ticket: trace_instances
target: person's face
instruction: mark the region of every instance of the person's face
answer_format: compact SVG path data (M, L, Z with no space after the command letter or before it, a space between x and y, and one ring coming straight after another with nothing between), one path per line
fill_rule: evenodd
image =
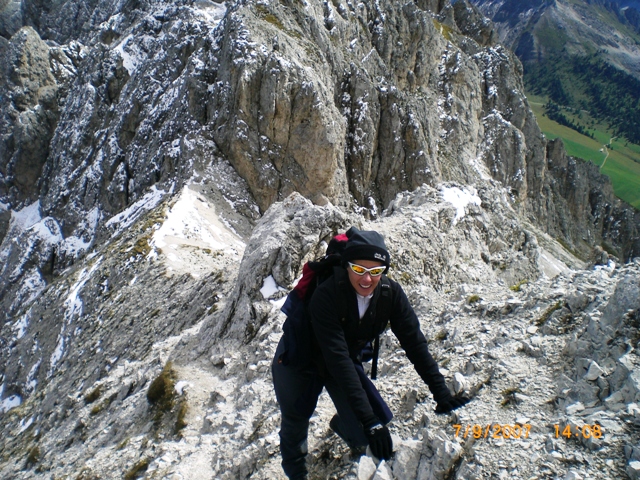
M348 276L351 284L358 294L365 296L371 295L382 277L381 275L375 276L371 276L369 272L367 272L362 275L357 274L347 265ZM366 268L370 268L384 266L382 262L371 260L355 260L350 263L352 263Z

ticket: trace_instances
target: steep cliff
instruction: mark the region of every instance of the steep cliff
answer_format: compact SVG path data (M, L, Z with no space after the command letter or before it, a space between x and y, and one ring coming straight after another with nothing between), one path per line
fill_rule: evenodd
M204 167L216 157L229 162L244 180L261 210L296 190L320 205L328 201L374 216L401 191L448 181L475 184L495 179L507 188L517 209L587 259L592 248L605 242L623 259L636 254L637 218L617 203L598 178L587 185L600 207L583 202L565 209L567 198L553 185L562 181L547 164L546 143L523 96L521 65L509 51L494 43L496 35L474 7L465 2L397 5L388 3L233 3L228 10L212 2L138 3L129 6L107 3L78 9L76 39L68 40L69 25L52 21L61 11L24 7L50 44L43 42L32 28L19 31L1 48L8 62L2 84L3 117L2 166L3 237L9 227L9 211L26 213L25 207L37 210L53 243L34 230L21 234L32 247L28 253L9 241L3 245L5 265L0 289L8 316L16 313L6 298L19 296L21 273L31 269L32 283L43 284L108 235L107 220L145 196L153 184L163 191L175 190L191 177L196 164ZM620 226L603 229L597 218L600 211L619 211Z

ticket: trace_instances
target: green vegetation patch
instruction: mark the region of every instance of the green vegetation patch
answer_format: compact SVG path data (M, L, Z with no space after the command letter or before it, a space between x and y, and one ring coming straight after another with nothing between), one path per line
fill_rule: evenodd
M562 138L567 154L576 158L591 162L600 167L601 173L609 177L612 183L615 195L640 211L640 146L621 138L613 137L605 125L598 124L585 113L583 117L583 126L588 129L589 136L584 135L549 118L545 112L546 97L527 94L528 99L540 128L548 139ZM568 108L562 113L573 122L580 122L574 109L573 114Z
M479 295L475 294L468 297L467 302L469 304L474 304L480 301L481 301L481 297Z
M85 395L84 400L86 404L90 404L99 399L102 393L102 388L103 387L99 386L93 390Z
M268 8L260 4L256 4L255 7L257 13L259 17L274 26L288 35L298 39L302 39L302 35L298 32L290 29L287 29L277 17L277 16L270 12Z
M174 391L176 378L176 374L172 366L171 362L168 362L158 376L152 382L147 392L147 399L149 403L157 407L162 411L169 411L173 407L175 394Z
M433 19L433 23L436 28L436 29L443 37L449 41L452 41L453 36L453 32L452 28Z
M529 281L525 279L526 280L521 280L521 281L514 285L509 287L510 289L511 290L515 292L520 292L522 288L522 286L528 283L529 283Z
M144 458L135 464L124 476L124 480L133 480L142 477L148 468L150 461L148 458Z
M554 304L547 308L540 318L535 322L537 326L542 326L550 317L554 312L560 309L564 306L564 302L563 302L559 300Z
M180 434L181 430L187 426L186 417L188 410L188 405L186 399L183 399L180 404L174 429L174 434Z
M39 447L35 445L29 452L26 459L25 465L25 469L28 469L32 467L38 463L41 457L41 453Z

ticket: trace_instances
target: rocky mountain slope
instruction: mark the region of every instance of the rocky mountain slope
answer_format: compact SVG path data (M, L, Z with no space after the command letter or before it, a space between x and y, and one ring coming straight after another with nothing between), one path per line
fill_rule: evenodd
M601 124L608 125L611 131L635 143L640 142L640 125L629 119L637 116L638 93L640 89L640 5L636 2L597 0L592 1L570 0L546 1L473 0L474 4L494 22L501 42L513 50L524 65L526 86L529 92L546 96L555 103L579 111L586 111Z
M515 51L523 62L539 61L563 49L567 55L585 55L600 50L604 51L609 62L618 68L640 79L640 52L638 45L640 26L636 19L640 13L637 2L609 1L571 1L563 0L550 2L544 1L474 0L472 3L478 6L482 12L494 22L501 42Z
M597 170L567 157L560 142L545 141L522 93L522 68L513 54L498 44L492 27L468 2L272 2L140 1L124 2L4 2L0 8L0 126L0 376L2 443L0 469L7 478L278 478L277 411L270 384L269 364L284 321L277 306L299 275L303 261L321 254L331 234L355 224L382 231L394 256L393 275L405 285L452 385L475 395L474 402L453 418L435 417L432 402L389 336L385 341L381 385L398 415L393 427L399 449L393 462L378 467L378 478L469 478L493 475L566 475L593 477L605 470L611 479L638 470L636 347L638 263L624 264L603 252L602 245L624 262L639 253L638 215L613 197L610 186ZM325 430L332 408L324 398L310 433L316 476L372 478L370 458L350 459L343 445ZM530 439L455 439L454 424L531 425ZM606 434L597 442L554 438L553 424L600 425Z

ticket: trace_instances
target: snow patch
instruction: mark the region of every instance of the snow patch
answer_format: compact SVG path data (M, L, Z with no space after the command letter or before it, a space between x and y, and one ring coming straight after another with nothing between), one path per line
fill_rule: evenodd
M277 293L281 291L285 291L287 290L279 286L278 286L273 276L270 275L264 279L262 288L260 289L261 295L262 293L263 298L268 299L273 296Z
M215 206L204 197L186 185L181 192L178 200L167 213L167 218L159 229L155 231L150 243L156 250L161 250L164 254L170 270L189 273L196 277L211 271L216 266L216 257L230 255L240 258L246 246L241 238L223 218L216 212Z
M142 213L154 209L162 200L166 192L162 190L159 190L154 186L139 200L124 210L107 221L105 225L109 228L115 228L112 237L123 231L133 224L139 217Z
M440 189L443 199L447 202L451 203L456 209L456 215L453 221L454 226L465 216L465 208L470 204L481 206L481 200L477 194L476 190L470 186L469 190L456 187L443 187Z
M65 320L67 324L71 322L74 316L79 317L82 315L83 304L82 300L79 296L80 292L93 273L99 266L103 258L99 258L89 270L88 273L86 268L82 270L77 281L71 289L69 294L64 303L65 311Z
M15 301L12 304L11 308L17 307L20 305L27 305L34 301L46 287L46 282L42 277L37 267L35 267L28 271L21 282L21 286L16 295ZM19 274L19 272L13 272L13 274Z
M137 45L132 41L132 46L128 48L129 52L124 48L128 46L129 41L134 37L130 34L121 41L113 50L118 53L122 59L124 68L129 72L129 76L133 76L140 62L140 58L138 58L139 53L137 50Z
M35 233L38 237L48 244L55 245L61 242L63 238L58 222L52 217L47 217L42 219L26 229Z
M189 382L185 381L180 381L175 384L175 391L179 397L183 394L184 390L186 387L190 387L191 385Z
M217 25L224 16L227 10L224 4L220 4L211 2L206 2L203 1L199 2L195 2L194 5L196 10L200 12L207 21L215 26Z
M32 425L34 421L34 420L33 416L28 419L22 419L20 422L20 428L18 432L18 435L22 433L26 430Z
M31 368L27 377L26 385L27 389L31 392L35 391L37 384L36 376L40 366L42 362L42 358L40 358Z
M0 404L0 410L5 413L12 409L21 405L22 401L21 397L18 395L13 395L3 400Z
M41 221L40 206L39 200L34 203L18 211L12 210L11 214L10 229L17 227L19 230L23 231L31 227Z
M61 359L64 353L64 345L65 343L64 338L61 331L61 333L58 337L58 342L56 348L52 354L50 358L50 369L48 375L50 377L52 376L55 369L58 363Z
M13 328L16 332L16 339L21 339L25 334L28 328L31 310L30 310L21 317L19 318L13 326Z

